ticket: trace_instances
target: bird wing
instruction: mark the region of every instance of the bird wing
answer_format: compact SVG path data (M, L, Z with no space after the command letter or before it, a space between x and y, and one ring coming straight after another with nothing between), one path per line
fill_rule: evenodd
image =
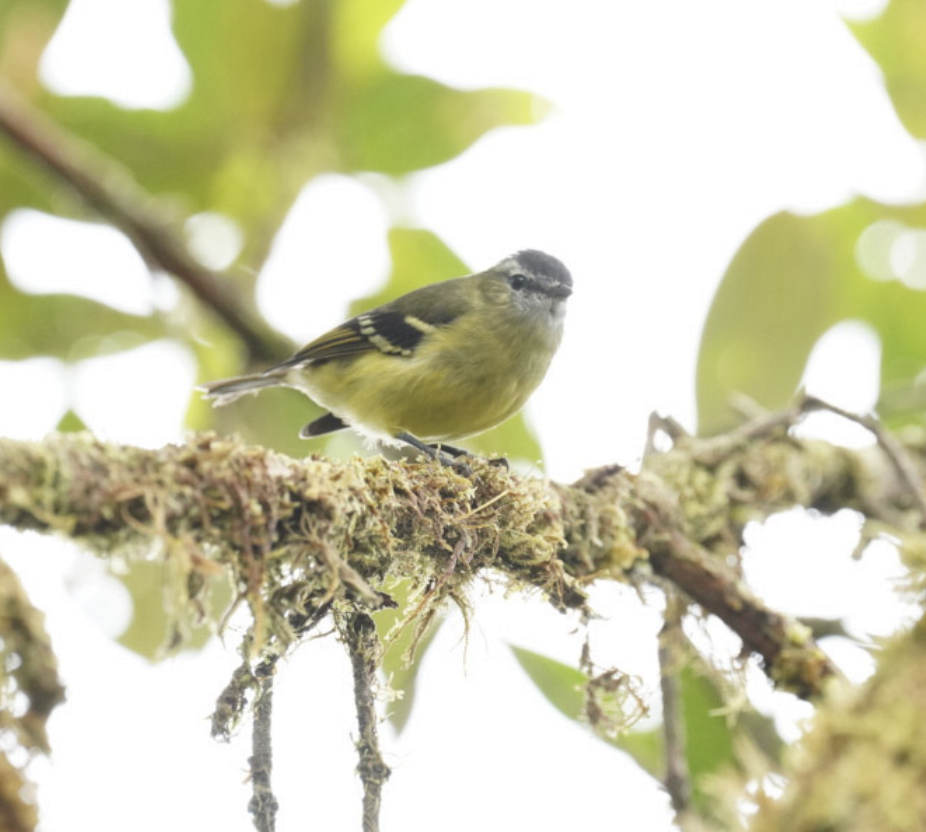
M377 350L384 354L405 357L411 356L418 345L428 334L458 318L466 309L458 300L456 292L449 292L438 310L434 309L433 297L419 297L419 289L403 297L403 311L397 310L391 303L357 316L315 339L284 362L268 371L273 372L281 369L347 357L370 351ZM450 285L456 281L446 281Z

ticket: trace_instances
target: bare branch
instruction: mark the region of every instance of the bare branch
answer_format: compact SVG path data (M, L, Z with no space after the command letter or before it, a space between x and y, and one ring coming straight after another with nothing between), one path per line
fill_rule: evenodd
M902 482L906 485L920 512L919 529L926 529L926 491L923 487L922 479L911 459L902 446L884 427L879 420L869 414L856 414L812 396L805 395L801 404L804 410L826 410L863 427L871 432L895 469Z
M681 628L683 605L675 593L668 593L664 625L660 632L658 642L658 654L663 711L663 733L665 748L666 768L663 782L670 797L672 807L678 817L689 809L691 797L691 783L686 757L686 738L682 710L682 703L678 674L684 659L684 638Z
M271 780L273 763L271 730L272 724L273 688L275 661L271 659L263 662L254 672L258 682L258 689L254 706L252 733L252 755L249 760L252 789L252 797L249 806L257 832L274 832L278 802L273 792Z
M375 704L376 673L381 657L381 648L373 619L365 612L354 614L336 614L339 632L347 647L353 669L354 693L359 733L356 744L359 759L357 770L363 785L363 811L362 824L363 832L378 832L382 789L391 772L383 760L379 747L378 732L378 719Z
M810 629L795 619L769 609L728 569L702 549L675 532L669 531L667 540L651 543L650 562L655 572L666 578L723 621L741 638L746 648L762 657L767 671L773 680L803 697L810 697L820 692L826 680L836 674L826 654L814 643Z
M28 106L9 85L0 81L0 131L32 159L40 163L56 177L65 182L92 208L127 234L146 259L185 283L200 300L240 336L253 360L273 360L289 353L292 345L260 321L230 289L232 278L207 269L191 255L172 217L158 207L151 195L145 193L124 167Z

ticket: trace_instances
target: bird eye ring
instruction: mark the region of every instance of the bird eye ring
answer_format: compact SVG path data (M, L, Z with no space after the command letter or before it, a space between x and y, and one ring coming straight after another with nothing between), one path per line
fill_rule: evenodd
M509 283L514 290L519 290L524 288L528 281L527 277L522 274L514 274L509 277Z

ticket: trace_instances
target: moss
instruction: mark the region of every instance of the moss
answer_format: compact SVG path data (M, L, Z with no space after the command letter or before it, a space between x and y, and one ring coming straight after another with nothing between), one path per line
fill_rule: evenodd
M877 674L863 688L852 690L844 684L835 686L819 709L803 742L792 750L786 769L791 781L780 801L760 800L760 811L750 828L751 832L786 829L796 832L816 832L822 828L836 832L918 832L926 827L926 703L926 618L907 633L895 638L882 654Z

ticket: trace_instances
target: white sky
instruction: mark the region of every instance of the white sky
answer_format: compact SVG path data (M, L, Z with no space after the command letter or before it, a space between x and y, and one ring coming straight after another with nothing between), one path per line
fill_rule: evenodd
M925 155L892 114L876 68L838 19L839 7L860 13L873 4L801 0L617 2L577 0L568 7L546 0L410 0L386 32L383 51L397 66L461 86L508 85L534 90L555 101L556 113L539 128L498 130L452 163L412 176L404 192L375 177L327 177L312 184L298 201L262 278L259 302L270 319L298 339L338 322L349 300L380 282L387 268L382 230L397 217L432 228L476 269L522 247L540 247L565 260L575 277L564 346L527 411L543 442L549 476L568 481L593 464L638 459L650 410L659 409L692 424L695 357L701 325L714 289L732 253L757 222L778 209L823 210L858 192L890 201L922 196ZM225 747L210 741L205 718L236 660L230 643L152 667L112 644L104 632L118 631L124 597L90 590L103 580L92 559L0 530L0 550L18 569L47 618L69 688L69 703L53 717L54 759L38 763L47 832L77 829L250 828L243 777L247 740ZM482 604L466 651L455 615L428 657L416 717L401 739L384 729L384 746L394 774L384 797L384 829L432 829L435 809L445 832L491 823L496 827L612 829L632 806L637 829L669 829L664 800L630 764L553 713L507 655L506 639L574 663L579 652L575 624L538 603L492 597ZM105 437L154 447L179 438L194 367L181 347L157 344L66 369L49 359L0 365L0 382L17 408L0 410L0 435L38 438L55 425L71 391L83 420ZM331 640L307 644L282 670L277 697L280 832L304 828L302 812L324 818L326 831L359 827L347 665ZM180 99L193 81L179 51L163 49L168 30L161 0L80 0L46 57L42 75L62 92L101 92L128 106L165 106ZM838 614L865 608L868 631L887 632L898 615L891 594L875 605L870 592L900 570L890 551L850 564L856 521L843 516L826 521L776 520L750 534L750 574L778 605L803 614ZM15 283L32 291L81 290L137 312L165 303L163 286L152 292L141 265L117 233L98 229L82 255L72 224L20 214L0 227L0 244ZM877 395L877 339L860 325L845 324L820 341L805 379L812 390L854 409L869 408ZM595 596L609 617L592 628L599 657L642 675L655 690L653 639L658 614L613 586ZM828 550L826 610L782 590L781 577L818 560ZM785 696L767 694L791 736L804 710ZM304 274L329 274L344 296L319 302ZM66 256L64 263L31 260L36 232ZM125 366L131 361L143 383L126 396ZM325 230L303 245L306 227ZM107 32L88 47L85 32Z

